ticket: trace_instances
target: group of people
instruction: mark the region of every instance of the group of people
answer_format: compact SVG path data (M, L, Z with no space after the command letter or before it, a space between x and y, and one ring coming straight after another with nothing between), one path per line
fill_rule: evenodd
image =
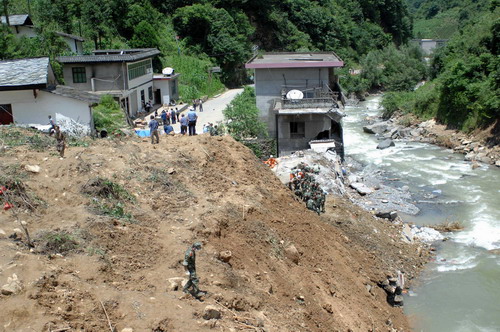
M214 123L208 123L207 125L203 125L203 133L209 133L211 137L212 136L219 136L220 134L218 126L213 124Z
M289 188L300 198L305 202L307 208L319 214L325 212L326 193L321 188L314 178L312 174L318 174L320 169L311 167L302 162L293 168L290 177Z
M193 109L196 111L197 108L199 108L199 111L202 112L203 112L203 103L201 99L196 99L194 100L193 101Z

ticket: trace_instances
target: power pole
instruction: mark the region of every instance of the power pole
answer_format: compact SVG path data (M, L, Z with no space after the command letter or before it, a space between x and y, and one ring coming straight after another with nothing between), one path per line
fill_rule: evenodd
M28 10L28 15L31 16L31 11L30 0L27 0Z

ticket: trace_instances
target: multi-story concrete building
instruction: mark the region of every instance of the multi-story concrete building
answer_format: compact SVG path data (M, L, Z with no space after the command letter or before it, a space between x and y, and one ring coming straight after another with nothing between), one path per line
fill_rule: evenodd
M65 84L79 90L86 91L102 95L107 94L115 97L129 116L136 116L139 111L143 110L145 104L149 101L154 101L152 59L160 53L156 48L144 49L104 50L94 50L92 55L72 56L59 56L56 60L63 64L63 72ZM170 99L177 99L177 96L171 96Z
M260 112L260 119L268 124L268 134L276 139L280 155L303 149L308 149L312 141L321 140L330 140L341 155L343 154L343 143L341 122L343 106L343 99L335 69L343 67L344 63L334 52L324 52L320 53L268 53L255 56L246 64L246 68L255 70L255 82L256 102Z

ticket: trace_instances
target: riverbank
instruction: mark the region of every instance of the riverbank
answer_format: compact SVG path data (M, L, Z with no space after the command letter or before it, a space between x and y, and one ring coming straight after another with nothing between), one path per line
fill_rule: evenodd
M475 168L478 162L493 165L500 167L500 132L498 132L498 122L483 130L477 130L469 134L464 133L457 130L449 129L444 125L438 123L434 120L420 121L418 118L411 114L394 113L390 119L385 120L380 117L371 117L366 119L367 124L364 128L365 132L379 135L380 138L387 139L397 139L434 144L446 148L451 149L456 153L460 153L464 155L464 160L472 162Z
M495 310L500 294L499 281L491 278L500 269L500 256L493 254L500 245L500 218L498 182L500 169L480 162L474 163L464 160L464 155L432 144L422 143L426 139L404 139L394 134L394 146L384 149L376 148L391 132L368 135L363 129L361 124L370 125L366 119L376 119L382 111L380 104L380 96L374 96L355 106L346 108L346 116L344 120L344 133L346 156L358 160L366 174L379 174L386 184L399 189L406 189L413 195L411 200L421 211L415 215L400 215L404 220L419 225L433 225L458 221L464 227L463 231L443 233L447 240L435 243L435 258L426 265L405 300L405 311L410 317L412 328L416 331L438 332L443 331L494 331L500 324L500 319ZM401 126L402 132L410 135L411 128L406 129Z

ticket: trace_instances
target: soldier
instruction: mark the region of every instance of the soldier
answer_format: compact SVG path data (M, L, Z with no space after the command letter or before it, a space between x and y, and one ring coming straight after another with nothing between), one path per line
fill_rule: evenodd
M186 251L184 260L183 265L187 273L189 273L189 280L185 285L183 289L183 293L190 293L194 296L198 298L201 296L206 294L206 292L200 291L198 286L199 284L199 280L196 273L196 268L195 264L196 256L196 251L201 250L202 246L201 242L196 242ZM188 290L192 287L192 291Z
M57 141L57 143L56 148L59 153L61 158L65 157L64 156L65 148L65 135L64 133L60 131L60 127L57 125L54 126L55 133L55 137Z
M323 191L321 191L320 198L320 208L322 213L325 213L325 207L326 197L326 193Z

